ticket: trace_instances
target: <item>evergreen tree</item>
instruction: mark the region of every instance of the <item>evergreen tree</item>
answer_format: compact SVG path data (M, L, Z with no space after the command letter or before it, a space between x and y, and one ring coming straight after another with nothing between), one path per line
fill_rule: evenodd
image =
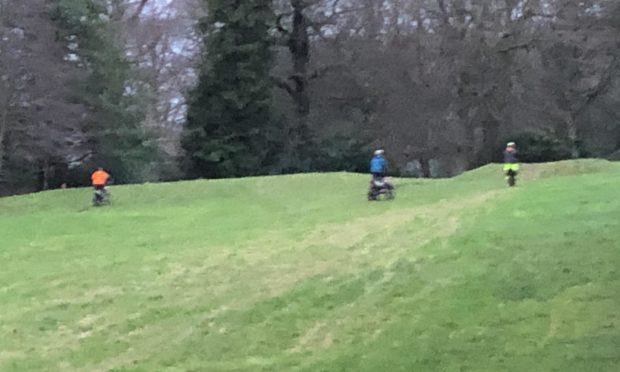
M93 153L93 165L109 168L113 173L116 181L124 182L138 182L150 180L156 172L151 169L159 159L159 151L153 134L144 127L145 113L144 107L145 93L141 90L141 86L135 78L135 72L127 59L122 56L122 51L114 47L109 34L101 32L96 40L107 47L89 55L91 70L85 88L85 97L92 108L93 113L86 127L87 133Z
M208 7L208 17L201 24L206 48L198 84L189 99L190 105L182 145L185 151L185 166L189 177L228 177L254 175L268 172L276 157L272 155L278 148L276 139L280 134L271 113L272 87L270 72L273 61L272 37L270 33L274 18L271 0L206 0Z
M146 181L151 178L151 168L159 158L159 152L153 136L144 126L145 114L143 100L145 96L135 70L126 57L122 45L122 40L114 28L113 13L123 9L118 3L111 9L107 0L58 0L57 19L65 34L76 36L80 46L79 54L88 72L85 79L78 81L79 101L90 107L90 114L84 124L87 146L92 156L88 167L101 166L112 171L116 181L121 183Z

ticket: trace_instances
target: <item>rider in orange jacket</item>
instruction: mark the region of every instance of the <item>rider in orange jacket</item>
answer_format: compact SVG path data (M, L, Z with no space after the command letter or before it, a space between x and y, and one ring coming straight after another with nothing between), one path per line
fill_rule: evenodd
M103 168L99 168L91 175L91 179L92 185L96 190L104 190L105 187L107 183L110 178L110 176Z

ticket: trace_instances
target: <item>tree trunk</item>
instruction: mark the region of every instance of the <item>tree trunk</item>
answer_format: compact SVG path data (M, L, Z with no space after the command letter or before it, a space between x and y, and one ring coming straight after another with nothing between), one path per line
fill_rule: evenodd
M9 88L6 84L2 87L4 91L0 93L0 157L0 179L2 174L4 164L5 148L5 144L6 136L8 129L8 112L9 108L10 96Z
M425 156L421 156L419 160L421 168L422 177L425 178L430 178L432 177L430 163L430 159Z
M1 90L0 93L0 180L2 179L2 175L4 163L5 147L5 140L8 124L8 112L10 100L10 85L3 81L0 85ZM5 27L6 11L7 4L5 0L0 0L0 27ZM3 67L2 71L4 74L5 67ZM0 33L0 37L4 37L4 35Z
M567 136L570 143L571 158L576 159L580 157L580 152L578 146L578 131L575 118L570 114L567 121Z
M291 0L292 14L292 28L291 32L281 29L285 34L287 38L286 43L290 53L293 67L292 73L288 78L291 84L285 83L279 85L284 87L291 97L295 107L295 124L288 127L285 153L290 160L296 159L301 161L306 157L301 153L309 142L311 138L308 121L310 110L310 100L308 90L308 84L309 80L308 67L310 60L310 43L308 30L309 24L309 20L303 12L308 5L302 0Z
M49 172L50 168L48 160L47 159L43 161L42 161L39 166L38 181L38 191L44 191L49 190Z
M500 124L493 118L488 118L482 121L481 132L482 136L481 141L481 148L475 149L477 156L477 164L474 166L479 166L490 163L497 157L495 153L499 137L499 130Z
M302 0L292 0L293 12L293 28L290 37L289 44L293 65L293 75L291 76L294 86L296 111L297 117L297 125L295 129L295 139L302 142L308 131L308 118L310 111L310 101L308 95L308 65L310 60L308 26L309 28L308 20L303 12L305 8L305 6Z

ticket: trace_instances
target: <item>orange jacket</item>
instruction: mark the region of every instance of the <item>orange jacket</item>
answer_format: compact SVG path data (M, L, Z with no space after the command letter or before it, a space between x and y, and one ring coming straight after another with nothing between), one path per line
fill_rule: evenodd
M105 186L110 176L108 173L102 170L98 170L93 173L91 177L93 187L94 186Z

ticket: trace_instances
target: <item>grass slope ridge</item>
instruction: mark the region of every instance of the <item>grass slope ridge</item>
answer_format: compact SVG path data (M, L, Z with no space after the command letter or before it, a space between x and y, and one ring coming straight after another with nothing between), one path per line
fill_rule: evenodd
M369 203L364 200L368 177L349 174L309 175L114 187L112 208L88 209L90 190L66 190L0 200L0 334L0 371L158 371L465 371L611 371L620 369L620 199L617 192L620 166L601 160L525 166L520 187L507 190L496 166L486 167L452 180L398 180L397 201L389 203Z

